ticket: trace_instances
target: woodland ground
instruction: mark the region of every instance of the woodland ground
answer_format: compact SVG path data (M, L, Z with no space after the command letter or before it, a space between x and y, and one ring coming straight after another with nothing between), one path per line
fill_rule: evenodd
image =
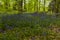
M48 15L44 13L37 14L37 13L32 14L28 14L24 13L26 14L15 14L11 15L7 14L1 14L0 17L0 40L60 40L60 16L58 15L59 16L53 15Z

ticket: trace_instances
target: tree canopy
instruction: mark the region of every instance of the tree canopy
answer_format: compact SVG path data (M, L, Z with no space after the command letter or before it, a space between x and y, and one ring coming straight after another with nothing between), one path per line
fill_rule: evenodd
M59 4L60 6L60 0L0 0L0 12L3 12L1 11L6 12L19 12L17 13L26 12L46 12L50 11L51 13L51 11L57 13L59 13L60 11L59 7L60 8Z

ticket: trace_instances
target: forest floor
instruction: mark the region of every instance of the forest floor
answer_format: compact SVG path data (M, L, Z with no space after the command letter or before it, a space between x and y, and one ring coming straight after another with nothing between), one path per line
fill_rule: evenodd
M39 14L35 13L33 14L16 14L10 15L6 14L8 15L2 15L1 13L0 18L0 40L60 40L60 16L58 15L59 16L53 15L48 15L44 13Z

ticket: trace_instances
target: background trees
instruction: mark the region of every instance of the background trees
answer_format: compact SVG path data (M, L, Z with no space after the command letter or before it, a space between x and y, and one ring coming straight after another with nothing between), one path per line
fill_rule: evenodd
M49 4L49 9L47 9L56 15L59 15L60 13L60 1L58 0L52 0Z
M8 12L11 11L9 12L13 11L17 11L18 13L25 12L44 12L42 11L47 12L48 11L57 13L60 12L60 11L59 7L60 8L59 4L60 6L60 1L58 0L0 0L0 11L3 11L4 10L4 11ZM56 10L55 11L55 9L56 9ZM3 9L3 10L2 10L2 9Z

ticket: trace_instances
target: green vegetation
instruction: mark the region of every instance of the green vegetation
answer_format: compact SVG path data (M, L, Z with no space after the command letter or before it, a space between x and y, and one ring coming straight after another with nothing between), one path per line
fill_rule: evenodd
M59 40L60 38L60 0L0 0L0 40Z
M12 13L17 12L15 13L28 12L37 12L35 11L40 12L46 11L44 12L51 11L56 13L60 12L60 11L59 7L60 8L59 4L60 6L60 1L58 0L0 0L0 12L4 12L5 14L5 12Z

